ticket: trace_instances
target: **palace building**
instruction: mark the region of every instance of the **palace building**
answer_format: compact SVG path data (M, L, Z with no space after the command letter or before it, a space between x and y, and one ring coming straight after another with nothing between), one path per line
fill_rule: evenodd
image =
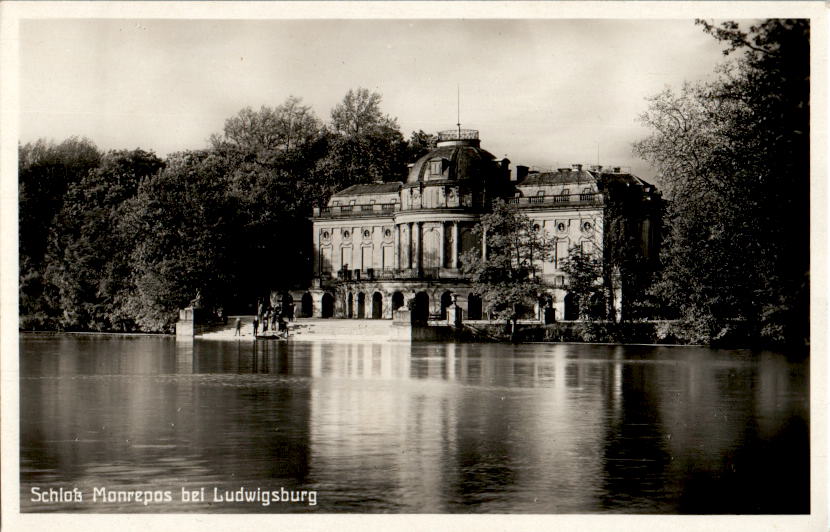
M300 316L378 319L391 319L394 311L414 299L415 312L422 318L441 318L455 297L465 319L483 319L482 298L473 292L461 269L460 256L471 248L486 251L486 243L472 231L493 200L500 198L515 205L555 242L551 259L543 264L542 273L549 290L540 296L540 305L552 306L557 319L576 319L576 313L561 266L572 246L603 256L603 231L610 192L624 188L626 201L636 203L626 211L635 213L629 222L641 238L641 252L646 259L655 257L658 193L652 185L618 168L575 165L549 172L530 171L528 167L518 165L513 176L508 159L499 159L480 147L479 131L458 129L439 133L437 147L410 165L406 182L357 184L333 194L326 207L313 209L314 280L312 288L302 295Z

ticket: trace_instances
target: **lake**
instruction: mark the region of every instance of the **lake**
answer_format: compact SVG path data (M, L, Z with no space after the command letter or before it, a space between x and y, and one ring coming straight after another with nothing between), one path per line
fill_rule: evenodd
M769 514L809 513L809 365L771 352L715 350L708 348L555 344L359 344L312 342L178 342L169 337L22 334L20 341L20 424L21 510L25 512L135 512L598 513Z

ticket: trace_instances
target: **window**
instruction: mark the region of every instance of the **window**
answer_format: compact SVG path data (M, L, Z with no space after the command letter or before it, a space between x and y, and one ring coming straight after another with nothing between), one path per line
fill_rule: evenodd
M350 237L350 233L347 229L343 234L344 238L348 238Z
M392 234L390 229L386 229L384 232L384 234L386 237L390 237L391 235Z
M364 230L363 233L363 237L365 238L369 238L370 234L369 230Z
M443 171L443 160L436 160L434 161L430 161L430 175L441 175Z
M559 222L556 227L557 227L557 230L561 232L564 232L566 228L565 224L563 222Z
M590 231L592 229L592 225L591 222L587 221L585 221L582 225L582 230L586 232Z
M592 242L587 240L581 242L581 249L583 254L591 254L593 249Z
M589 187L585 187L582 191L583 194L587 194L591 193L591 188Z
M533 230L538 233L541 228L539 224L535 224L533 226Z
M323 231L322 236L323 239L328 239L329 237L330 236L328 231Z
M562 195L569 195L570 193L569 189L565 188L562 192Z
M561 268L564 260L568 258L568 240L560 240L556 242L554 257L554 268Z

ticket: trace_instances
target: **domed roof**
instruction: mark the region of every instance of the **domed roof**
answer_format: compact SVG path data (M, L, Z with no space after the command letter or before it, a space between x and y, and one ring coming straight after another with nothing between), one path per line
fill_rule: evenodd
M477 130L452 130L439 132L439 140L436 148L418 159L411 167L407 180L407 184L436 180L463 180L474 179L483 180L487 174L496 168L494 155L480 148L480 143ZM440 163L440 173L436 173L439 166L431 166L433 162Z

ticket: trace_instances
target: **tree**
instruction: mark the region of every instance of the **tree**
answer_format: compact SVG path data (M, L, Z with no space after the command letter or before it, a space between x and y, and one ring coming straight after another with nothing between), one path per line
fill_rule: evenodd
M514 206L500 200L493 204L492 212L482 216L481 221L474 229L474 233L486 241L486 250L483 258L480 250L473 249L461 255L463 272L471 277L473 293L481 294L487 311L498 319L505 320L511 328L511 337L515 339L517 321L523 306L532 306L545 287L539 273L542 263L550 258L551 242L536 228L531 220Z
M664 203L659 194L648 195L645 201L640 187L630 187L627 182L608 179L601 183L604 201L602 236L602 275L604 287L603 299L606 305L606 318L610 321L628 321L632 319L653 318L660 315L661 305L655 302L649 290L654 285L654 275L659 266L658 259L650 254L655 239L659 240ZM644 236L645 223L649 224Z
M635 145L635 152L659 169L670 201L666 217L667 231L662 254L663 272L656 291L679 309L694 341L713 341L731 333L737 323L745 324L752 336L775 342L802 342L808 337L809 195L809 20L767 20L743 30L735 21L716 25L698 20L705 31L726 44L725 55L743 51L742 56L720 68L716 81L684 86L679 93L668 90L651 99L648 111L641 118L653 133Z
M302 98L289 96L284 103L274 108L262 106L258 112L247 106L236 115L226 120L223 136L213 136L211 140L215 147L226 143L246 153L255 155L265 159L280 152L299 148L316 140L321 132L321 123L309 106L302 105Z
M416 160L436 147L438 139L436 135L427 133L422 130L418 130L417 132L413 131L410 136L407 147L407 159L411 162Z
M169 156L162 171L140 183L137 193L125 207L119 230L137 235L130 257L132 268L131 283L133 287L124 306L138 328L149 331L171 331L179 309L184 308L197 292L201 293L205 308L220 304L233 294L243 276L248 275L244 264L239 264L235 246L244 240L238 217L242 211L237 201L227 194L227 161L211 150L175 153Z
M335 106L331 113L331 123L335 132L342 135L355 138L372 133L379 129L388 129L397 130L398 126L396 120L388 116L383 115L380 106L382 99L380 94L364 88L359 88L356 90L350 89L341 102Z
M58 144L42 140L19 147L18 192L19 252L19 309L22 327L53 327L59 315L54 300L56 296L54 287L44 280L46 254L51 234L60 234L63 230L61 225L55 223L55 217L62 208L67 189L100 164L101 154L93 143L86 138L72 137Z
M163 162L152 153L138 149L131 151L110 151L102 158L100 166L69 187L63 207L55 220L61 230L53 234L47 256L46 280L58 291L56 303L61 312L59 321L61 328L67 329L128 331L134 328L131 317L124 311L123 305L132 288L129 282L131 268L129 257L135 235L132 231L118 232L125 201L133 197L142 181L152 176L162 168Z
M399 180L405 176L407 157L407 145L399 129L395 119L383 114L380 109L381 95L362 88L348 92L342 101L331 112L331 125L333 134L329 139L329 151L327 159L318 169L319 173L328 172L321 178L326 181L337 183L337 188L343 188L358 183Z
M568 291L576 297L579 310L579 317L583 320L588 320L604 316L607 299L603 284L603 263L592 253L584 253L580 247L574 246L569 249L569 253L561 268L568 278Z

